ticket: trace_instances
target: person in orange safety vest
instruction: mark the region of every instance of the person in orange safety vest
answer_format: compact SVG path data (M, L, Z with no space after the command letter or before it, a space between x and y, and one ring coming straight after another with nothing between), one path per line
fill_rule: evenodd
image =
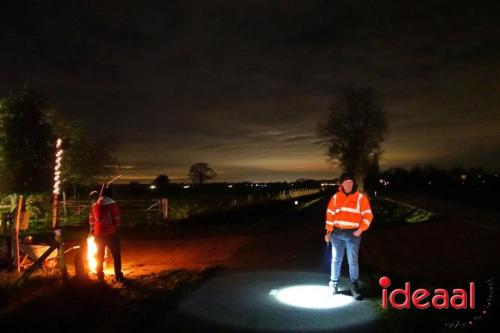
M358 255L361 238L361 234L369 228L373 218L373 215L367 195L358 191L356 182L352 173L343 173L340 178L340 186L337 193L331 197L327 208L325 228L326 228L325 241L332 244L331 274L329 284L333 294L337 294L342 262L344 256L344 252L347 252L352 296L357 300L361 300L362 296L359 290L358 278L359 274Z

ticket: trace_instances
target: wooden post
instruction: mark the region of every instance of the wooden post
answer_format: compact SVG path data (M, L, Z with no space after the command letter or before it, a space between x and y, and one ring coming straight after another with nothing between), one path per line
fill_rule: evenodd
M21 194L18 199L16 214L14 233L15 249L15 258L17 271L20 272L20 253L19 234L19 228L21 216L21 212L23 200L23 196Z
M67 218L67 204L66 193L63 189L62 193L63 205L63 209L64 217Z
M7 217L6 218L7 224L8 222L7 229L6 238L6 242L7 258L9 263L12 263L13 260L12 255L12 249L13 229L13 218L11 213L9 212Z
M168 217L168 199L169 198L165 197L161 199L160 207L160 211L161 215L163 221L166 222Z
M54 192L53 197L52 222L52 227L54 231L55 239L58 249L59 265L61 273L63 280L67 280L67 270L64 255L64 246L61 229L59 224L58 205L58 194Z

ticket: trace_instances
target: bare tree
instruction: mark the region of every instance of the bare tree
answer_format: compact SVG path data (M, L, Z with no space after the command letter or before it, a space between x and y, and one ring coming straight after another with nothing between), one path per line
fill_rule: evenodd
M374 162L378 163L378 158L383 152L381 146L388 129L386 114L383 104L382 95L369 87L351 86L344 86L335 97L329 109L327 119L319 123L317 133L319 143L325 146L325 152L330 162L340 166L343 170L355 173L358 184L362 186L362 180L368 169Z
M207 179L208 180L215 178L217 175L215 171L208 165L208 163L199 162L194 164L190 167L190 169L188 175L191 179L193 183L203 184Z

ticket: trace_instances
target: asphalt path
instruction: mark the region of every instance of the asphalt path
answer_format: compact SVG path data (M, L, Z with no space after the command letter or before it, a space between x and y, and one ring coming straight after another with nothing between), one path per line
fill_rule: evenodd
M254 235L220 263L223 268L219 273L185 298L173 312L166 313L164 318L151 331L164 331L169 328L184 331L251 332L255 331L290 332L338 332L375 331L376 299L356 301L351 297L347 279L341 280L341 294L334 296L330 295L327 285L329 278L329 246L323 241L325 210L328 198L310 202L305 206L274 217L268 224L269 228L264 232ZM221 245L231 242L232 236L227 236L218 240Z

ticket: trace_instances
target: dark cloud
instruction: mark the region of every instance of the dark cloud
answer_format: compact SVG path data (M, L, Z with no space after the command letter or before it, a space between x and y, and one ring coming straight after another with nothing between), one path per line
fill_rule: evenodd
M3 5L0 20L1 41L4 51L0 55L0 92L4 94L28 81L48 98L50 103L67 116L81 118L93 135L115 137L120 143L120 158L123 164L136 167L122 171L130 176L151 177L164 172L174 177L184 177L191 162L206 161L222 172L220 177L252 179L326 175L331 172L320 147L313 143L316 125L325 113L333 93L340 85L351 82L374 86L385 93L391 131L386 144L383 165L434 163L443 166L480 163L491 169L500 168L498 162L500 82L500 26L496 15L500 8L496 1L323 1L258 0L250 1L75 1L11 1Z

